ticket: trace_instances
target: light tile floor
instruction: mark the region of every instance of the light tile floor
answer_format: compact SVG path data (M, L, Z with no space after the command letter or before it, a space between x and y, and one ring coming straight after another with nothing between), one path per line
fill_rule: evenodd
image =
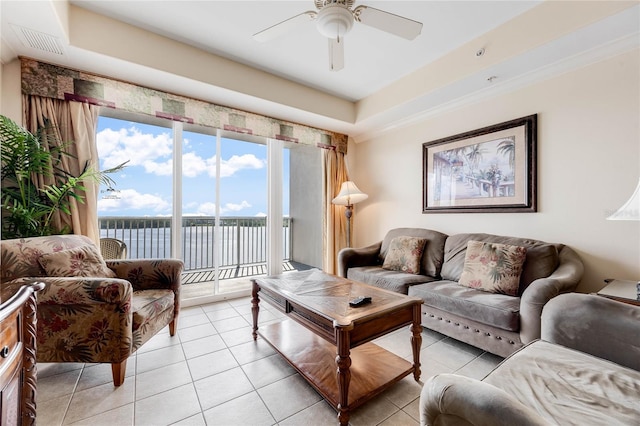
M54 363L38 364L37 404L37 421L40 426L59 425L123 426L128 425L333 425L337 424L336 413L306 381L276 352L262 339L252 341L250 299L243 298L182 309L180 315L178 333L170 338L167 327L129 358L125 383L116 389L112 384L110 364ZM481 379L500 362L501 358L424 328L421 352L422 376L419 383L409 376L351 413L350 425L419 425L419 395L424 379L446 371ZM380 338L375 343L407 359L412 359L407 328ZM265 303L261 303L260 324L281 320L285 316Z

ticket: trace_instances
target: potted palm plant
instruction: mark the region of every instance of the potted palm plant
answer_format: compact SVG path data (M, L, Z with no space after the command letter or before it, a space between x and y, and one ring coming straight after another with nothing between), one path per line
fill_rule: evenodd
M68 227L59 228L55 226L54 216L57 211L70 215L71 199L84 204L83 193L85 189L82 182L91 181L102 183L111 188L115 183L109 174L121 170L125 163L111 169L101 171L95 170L87 164L77 177L60 168L62 157L71 155L66 150L69 144L57 140L56 134L50 126L43 127L35 135L8 118L0 115L1 170L2 188L1 202L2 206L2 239L18 238L68 233ZM56 142L48 144L54 148L46 149L41 142L45 137ZM42 185L35 184L38 176L50 183Z

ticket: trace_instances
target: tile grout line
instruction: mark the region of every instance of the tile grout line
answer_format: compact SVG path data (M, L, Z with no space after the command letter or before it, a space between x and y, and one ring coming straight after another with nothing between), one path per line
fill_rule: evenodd
M71 397L70 397L66 407L65 408L64 413L62 417L62 420L61 425L64 425L72 400L73 401L79 382L86 367L86 363L83 363L83 365L77 378L71 393Z

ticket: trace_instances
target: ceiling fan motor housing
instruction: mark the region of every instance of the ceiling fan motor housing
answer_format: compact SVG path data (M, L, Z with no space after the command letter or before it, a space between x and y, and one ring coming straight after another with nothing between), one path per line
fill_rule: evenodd
M353 12L344 5L339 3L331 3L323 7L318 13L316 20L316 25L319 32L324 36L333 39L335 39L343 36L350 31L353 26L354 22Z

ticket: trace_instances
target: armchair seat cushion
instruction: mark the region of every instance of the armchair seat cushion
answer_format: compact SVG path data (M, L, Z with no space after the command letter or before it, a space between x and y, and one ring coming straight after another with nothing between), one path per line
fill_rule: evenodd
M134 291L132 300L133 322L132 329L134 333L140 329L152 325L153 322L162 317L161 314L169 309L173 310L174 304L174 294L172 290L166 289L153 289L149 290L144 290Z
M408 294L409 287L418 284L434 281L435 278L424 275L420 275L399 271L383 269L381 266L365 266L361 267L348 268L347 278L353 280L362 282L382 288L404 294Z
M424 305L448 312L461 317L493 326L500 329L517 332L520 328L520 298L502 294L496 294L461 286L452 281L438 281L425 284L415 285L409 288L408 295L422 298Z
M583 352L540 340L530 344L523 349L515 353L486 377L483 381L505 391L526 406L533 407L537 413L551 423L591 425L627 425L636 424L640 418L640 405L638 398L640 391L640 372L633 370Z

